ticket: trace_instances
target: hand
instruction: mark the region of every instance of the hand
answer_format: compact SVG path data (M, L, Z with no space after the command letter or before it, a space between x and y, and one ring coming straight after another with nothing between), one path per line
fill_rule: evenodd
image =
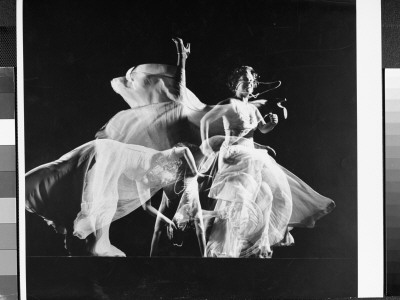
M270 123L274 125L274 126L278 124L278 115L276 114L270 113L265 116L264 117L264 118L268 118Z
M186 47L185 47L183 42L182 39L178 38L174 38L171 40L173 40L176 46L178 55L181 55L186 58L189 56L190 52L190 43L187 43Z
M177 229L177 228L174 222L170 220L168 222L169 226L169 230L171 230L172 231Z
M173 223L175 222L170 221L166 223L168 224L167 228L167 235L170 240L172 240L174 236L174 231L178 229L177 228L175 224Z

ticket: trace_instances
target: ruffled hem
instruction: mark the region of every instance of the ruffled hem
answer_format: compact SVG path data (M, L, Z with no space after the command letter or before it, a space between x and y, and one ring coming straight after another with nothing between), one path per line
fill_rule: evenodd
M271 256L273 247L282 246L289 246L294 244L294 240L289 231L294 227L314 227L316 221L333 210L335 206L333 201L319 194L293 174L281 166L263 149L257 149L247 141L246 143L232 144L224 141L219 149L218 171L210 189L209 196L218 200L216 209L220 209L222 204L228 206L234 203L250 203L260 208L262 215L253 214L250 218L237 215L236 219L216 220L213 226L211 235L206 248L207 256L216 257L253 257L259 255L260 249L264 249L261 256L267 258ZM229 226L235 223L240 225L243 234L248 228L263 228L263 230L255 232L250 230L245 234L235 236ZM249 222L254 224L249 227Z

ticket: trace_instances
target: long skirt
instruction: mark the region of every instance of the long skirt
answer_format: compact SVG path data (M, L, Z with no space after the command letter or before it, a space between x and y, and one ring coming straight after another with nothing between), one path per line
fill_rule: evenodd
M218 170L210 190L209 197L217 199L215 210L224 211L226 215L222 218L216 218L206 247L206 256L211 257L257 257L260 253L260 249L264 249L263 253L268 257L272 257L272 247L277 246L285 246L293 244L294 240L289 231L294 227L313 227L316 220L330 212L335 206L333 201L319 194L300 179L277 163L264 149L255 149L253 140L243 138L223 142L219 150L218 163Z

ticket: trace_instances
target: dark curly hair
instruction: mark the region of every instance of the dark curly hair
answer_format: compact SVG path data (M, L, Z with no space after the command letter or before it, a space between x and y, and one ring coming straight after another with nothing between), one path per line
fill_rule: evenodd
M248 66L242 66L234 69L228 78L227 87L234 93L235 93L238 82L241 76L245 75L249 73L253 76L255 80L254 84L254 88L256 88L258 84L258 80L259 76L252 67Z

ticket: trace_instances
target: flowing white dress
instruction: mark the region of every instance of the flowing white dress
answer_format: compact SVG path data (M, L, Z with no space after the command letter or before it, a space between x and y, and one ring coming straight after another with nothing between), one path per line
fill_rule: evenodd
M230 111L229 122L214 122L210 127L210 143L215 150L214 154L201 162L199 168L202 173L209 167L218 166L218 172L214 177L209 196L217 200L216 210L225 209L230 214L227 219L216 219L207 244L207 255L215 257L246 257L256 255L259 248L264 246L272 255L272 247L279 245L289 245L293 243L293 238L288 231L293 227L313 227L316 220L329 213L335 206L333 201L319 194L293 174L275 162L264 147L257 144L247 137L254 131L262 118L255 105L248 103L246 108L241 107L243 103L236 103L236 107ZM188 89L178 98L174 78L175 67L156 64L145 64L130 69L125 77L116 78L112 82L113 89L124 98L131 108L117 114L98 132L97 137L113 139L126 143L142 145L159 150L167 149L179 142L189 142L200 146L200 119L213 108L204 104ZM233 130L238 137L225 139L225 130ZM212 162L218 159L218 165Z
M38 167L26 173L26 209L39 215L60 233L66 234L71 231L76 236L83 239L93 232L130 213L147 201L161 188L174 182L179 179L179 167L182 162L175 155L173 149L160 152L143 146L125 144L112 140L102 139L89 142L69 152L56 161Z
M130 69L125 76L116 78L111 81L112 88L123 98L130 108L118 113L110 119L96 135L97 138L106 138L116 140L124 143L141 145L158 150L166 150L183 141L199 145L201 141L199 128L201 118L213 107L202 103L189 89L185 88L178 97L178 85L175 81L175 75L176 67L162 64L143 64ZM212 134L224 134L222 123L213 125Z
M215 220L206 249L207 257L250 257L257 256L261 248L265 248L268 257L272 256L272 246L285 246L293 244L294 240L289 231L294 226L313 227L316 220L331 211L334 207L334 201L320 195L301 180L278 164L274 160L265 149L257 149L252 138L252 133L262 119L261 115L255 106L238 100L231 100L227 107L223 122L228 135L219 149L218 166L218 171L214 179L210 190L209 197L217 199L216 210L224 210L229 214L227 218Z

